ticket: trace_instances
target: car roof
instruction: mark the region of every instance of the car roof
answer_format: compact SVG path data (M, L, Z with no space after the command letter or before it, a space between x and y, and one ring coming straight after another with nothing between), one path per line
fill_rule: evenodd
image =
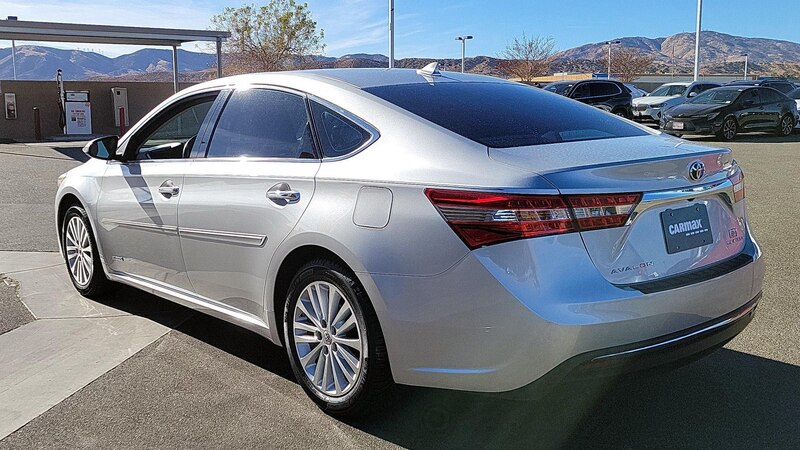
M716 91L721 90L728 90L743 91L750 90L750 89L758 87L759 86L737 85L732 85L728 84L711 89L709 89L709 91L714 90Z
M747 80L736 80L727 84L732 85L753 85L757 86L766 83L784 83L793 84L789 81L784 79L776 79L771 79Z
M361 89L391 85L434 83L467 82L476 83L498 83L515 84L514 82L494 77L483 75L444 71L438 72L434 75L422 73L415 69L379 68L337 68L335 69L323 69L288 71L255 73L231 76L207 81L193 86L185 90L187 92L196 91L211 87L229 86L240 84L284 84L288 78L312 80L342 84Z
M429 83L432 77L436 82L494 82L509 83L499 78L482 75L442 71L438 75L432 76L421 73L414 69L380 68L339 68L337 69L320 69L284 72L284 74L294 74L304 77L323 78L343 82L362 89L381 86L423 83Z

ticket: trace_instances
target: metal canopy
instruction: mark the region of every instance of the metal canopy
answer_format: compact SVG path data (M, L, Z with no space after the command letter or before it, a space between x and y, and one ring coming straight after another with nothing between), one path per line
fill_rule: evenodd
M62 23L9 20L0 20L0 39L49 42L90 43L117 44L150 46L171 46L173 50L173 75L175 90L177 91L178 72L177 61L177 47L186 42L205 41L216 42L218 76L221 76L221 43L230 37L230 33L222 31L196 30L118 26Z

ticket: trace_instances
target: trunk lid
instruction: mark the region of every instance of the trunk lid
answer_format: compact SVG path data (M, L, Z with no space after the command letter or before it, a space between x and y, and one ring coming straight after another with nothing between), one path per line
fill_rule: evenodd
M564 194L643 193L626 226L580 232L593 264L610 283L624 285L652 281L703 267L733 257L744 249L745 219L744 201L734 201L733 184L729 178L736 170L730 150L700 146L677 139L660 136L648 136L489 150L490 157L500 162L529 170L543 176ZM701 161L705 171L697 181L690 174L690 165Z

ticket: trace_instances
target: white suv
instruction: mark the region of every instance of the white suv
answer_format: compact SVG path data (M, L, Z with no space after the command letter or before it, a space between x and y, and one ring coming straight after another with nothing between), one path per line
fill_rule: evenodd
M679 82L667 83L662 85L647 96L632 99L632 110L634 119L641 121L660 121L662 111L665 111L673 107L683 103L690 98L695 96L709 89L721 86L721 83L702 81L696 82Z

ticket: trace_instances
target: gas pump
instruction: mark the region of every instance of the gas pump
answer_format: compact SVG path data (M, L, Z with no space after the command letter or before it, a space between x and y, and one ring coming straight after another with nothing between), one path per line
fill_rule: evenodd
M57 77L59 96L59 103L61 115L60 120L64 134L68 135L85 134L92 134L91 115L91 105L89 91L68 91L64 89L62 72L60 68L57 73Z

